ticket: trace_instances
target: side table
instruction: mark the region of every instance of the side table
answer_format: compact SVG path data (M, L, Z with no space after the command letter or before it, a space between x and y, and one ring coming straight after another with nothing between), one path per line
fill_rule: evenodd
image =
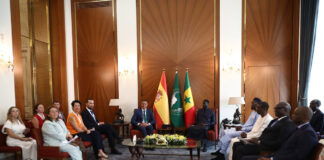
M130 123L113 123L112 126L117 130L119 135L120 135L120 128L122 128L122 138L128 138L129 136L129 127ZM126 131L126 136L125 133L125 129Z

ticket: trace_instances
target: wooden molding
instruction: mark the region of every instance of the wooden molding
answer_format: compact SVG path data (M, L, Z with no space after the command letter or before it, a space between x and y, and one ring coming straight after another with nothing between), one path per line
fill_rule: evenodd
M98 119L108 122L113 122L115 113L118 108L114 107L108 107L110 98L118 98L118 70L117 41L116 5L115 0L101 0L97 1L89 0L71 0L73 47L75 91L76 98L85 103L86 98L94 98L96 106L94 110L97 114ZM93 23L89 24L90 19Z
M300 54L299 50L300 44L299 46L300 38L300 0L297 0L293 1L293 37L292 44L293 42L292 51L292 67L291 92L291 98L290 103L292 108L291 109L291 115L293 112L298 104L298 92L299 72L299 54Z
M49 0L50 14L50 22L51 44L52 65L53 83L53 99L60 101L61 105L61 109L66 116L68 113L68 109L69 105L68 101L67 84L66 57L65 34L65 29L64 6L64 0Z
M24 120L25 116L25 111L24 94L23 73L22 59L21 46L21 41L20 20L20 16L19 1L17 0L10 0L11 15L12 31L12 37L13 57L13 62L15 66L14 73L15 94L16 107L18 107L23 114L21 114L21 115Z

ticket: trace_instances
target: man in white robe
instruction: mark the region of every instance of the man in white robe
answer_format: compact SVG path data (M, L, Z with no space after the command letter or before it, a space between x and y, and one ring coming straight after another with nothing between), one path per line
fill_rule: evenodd
M251 131L247 133L246 132L242 132L240 137L234 138L232 139L230 144L226 151L226 153L217 155L217 157L212 160L224 160L227 155L228 155L229 159L230 160L232 159L232 147L234 143L240 141L239 139L243 139L242 140L246 139L257 138L261 135L263 131L268 125L273 118L268 114L268 110L269 106L267 102L262 102L261 105L257 105L256 108L257 113L260 115L256 122L255 123Z

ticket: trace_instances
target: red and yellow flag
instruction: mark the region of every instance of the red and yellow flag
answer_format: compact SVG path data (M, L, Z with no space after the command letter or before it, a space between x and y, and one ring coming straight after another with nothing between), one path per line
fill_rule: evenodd
M195 123L195 113L196 115L195 109L194 102L191 90L189 79L188 71L186 72L185 85L184 90L183 103L185 119L185 123L186 127L190 127L191 125Z
M169 108L168 101L167 87L165 73L163 70L162 74L158 89L157 94L155 99L153 108L154 112L154 116L156 120L156 128L158 129L162 128L162 125L165 124L170 124Z

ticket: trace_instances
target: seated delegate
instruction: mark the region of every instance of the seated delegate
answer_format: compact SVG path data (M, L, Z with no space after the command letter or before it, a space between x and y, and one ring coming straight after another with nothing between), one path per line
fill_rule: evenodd
M18 108L16 107L10 107L7 114L7 120L4 125L2 129L2 133L8 135L6 141L7 145L10 146L18 146L23 149L22 150L22 156L23 160L36 160L37 158L37 144L35 140L29 137L24 136L29 133L30 129L26 128L20 116L20 112Z
M57 108L52 106L48 109L47 113L47 117L43 125L42 129L42 133L44 142L44 146L55 146L59 147L61 152L68 152L72 160L82 160L82 152L81 152L79 147L68 143L67 142L73 138L69 131L67 129L63 121L59 118L59 114Z
M120 154L122 153L118 151L115 146L115 140L120 140L118 135L115 130L110 124L102 122L99 122L93 110L94 106L94 101L92 98L88 98L86 104L86 108L82 111L81 115L83 119L83 121L86 127L90 129L94 128L94 129L102 134L105 134L108 139L108 142L111 149L111 154Z
M311 126L309 122L312 116L312 111L307 107L297 107L292 117L293 122L294 122L297 127L297 128L291 135L287 140L278 150L271 155L265 157L263 156L246 156L241 159L243 160L309 160L312 155L311 154L314 149L318 143L318 139L317 135L314 130Z
M146 135L150 135L153 134L153 126L155 123L155 119L153 113L150 109L147 108L148 104L147 100L143 100L141 103L141 108L134 111L134 115L132 116L131 123L133 125L134 129L136 129L140 130L144 138Z
M36 104L34 107L34 115L32 121L33 127L36 128L42 128L42 126L44 122L46 115L44 113L44 105L42 104Z
M225 155L227 152L230 143L232 138L239 137L240 137L242 132L243 132L247 133L251 131L253 127L259 116L259 115L256 111L256 106L261 104L261 99L255 97L251 103L251 109L252 111L248 119L245 124L241 127L236 127L236 131L234 131L230 129L225 130L224 133L225 133L224 136L221 137L218 143L219 148L220 149L215 152L211 153L213 155L221 156L221 154Z
M191 126L188 130L187 137L190 138L197 140L202 140L203 152L205 152L207 151L206 145L207 147L208 131L209 129L213 128L216 122L215 114L209 107L208 109L209 101L205 99L203 102L203 106L202 108L198 110L195 121L195 125Z
M78 135L82 140L83 141L91 141L93 148L95 156L103 159L107 159L109 157L104 152L103 140L99 132L95 131L94 129L90 130L87 128L85 126L83 122L82 117L80 114L81 108L81 102L77 100L75 100L71 103L72 107L72 112L68 115L67 120L66 126L69 131L73 136Z

